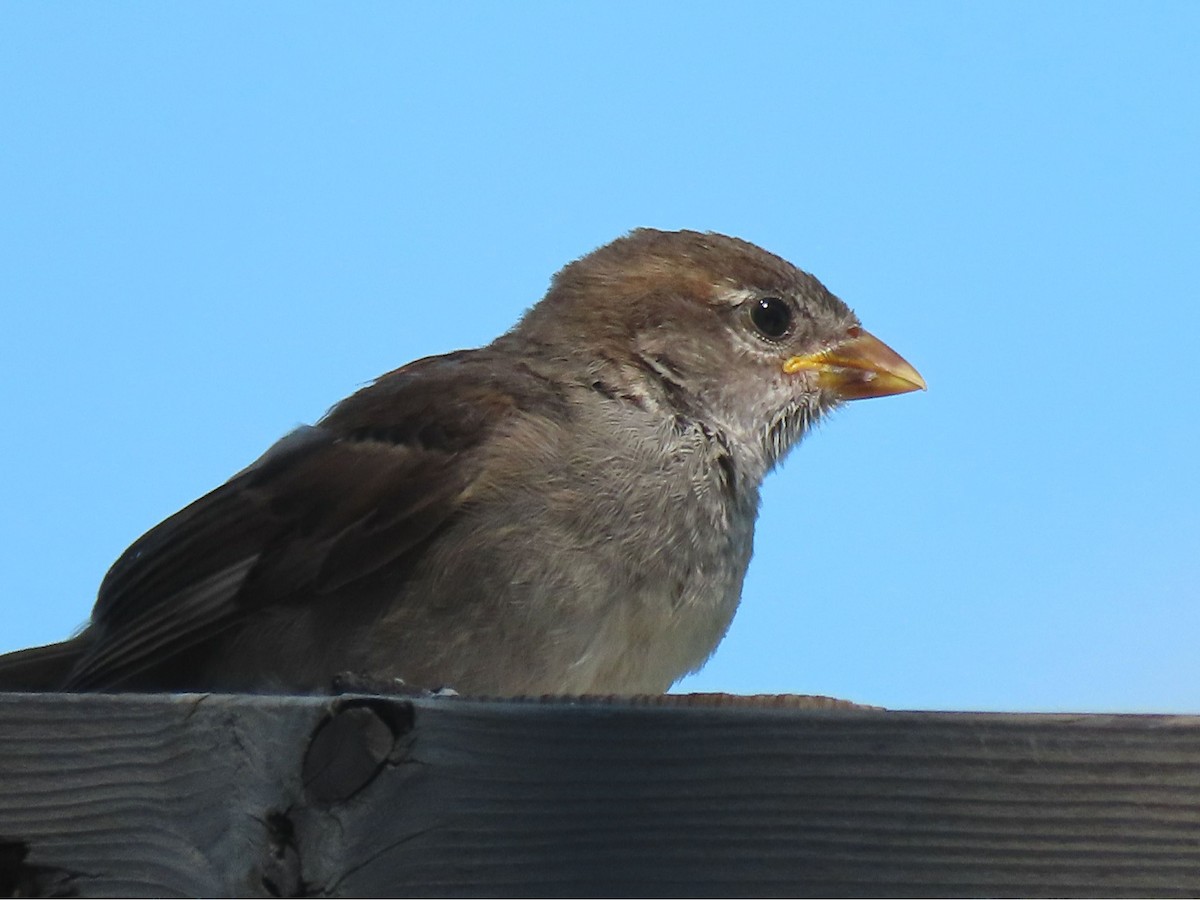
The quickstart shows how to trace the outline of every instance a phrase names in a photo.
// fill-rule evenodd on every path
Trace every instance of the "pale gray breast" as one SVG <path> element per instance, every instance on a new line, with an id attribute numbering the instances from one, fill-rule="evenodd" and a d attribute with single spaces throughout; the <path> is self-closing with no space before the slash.
<path id="1" fill-rule="evenodd" d="M 366 635 L 370 669 L 388 666 L 415 684 L 432 679 L 468 693 L 659 692 L 706 660 L 733 618 L 750 552 L 758 486 L 738 484 L 721 441 L 693 422 L 675 421 L 628 403 L 589 393 L 579 400 L 573 424 L 529 416 L 497 435 L 453 527 L 441 535 L 385 618 L 391 621 Z"/>
<path id="2" fill-rule="evenodd" d="M 544 491 L 531 500 L 531 521 L 545 525 L 540 539 L 567 552 L 582 575 L 576 596 L 567 600 L 586 621 L 586 641 L 570 641 L 571 671 L 580 689 L 594 691 L 661 691 L 706 660 L 727 629 L 735 611 L 751 551 L 758 485 L 741 483 L 728 446 L 701 424 L 603 396 L 585 404 L 587 427 L 570 429 L 549 459 L 544 457 Z"/>

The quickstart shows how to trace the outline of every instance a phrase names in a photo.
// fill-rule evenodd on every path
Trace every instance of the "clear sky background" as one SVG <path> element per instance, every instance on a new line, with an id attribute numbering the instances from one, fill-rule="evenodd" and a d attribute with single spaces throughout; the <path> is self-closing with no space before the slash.
<path id="1" fill-rule="evenodd" d="M 485 343 L 511 325 L 561 265 L 637 225 L 717 230 L 750 239 L 815 273 L 927 377 L 929 393 L 851 403 L 811 436 L 768 481 L 741 612 L 715 657 L 680 690 L 819 693 L 902 708 L 1200 712 L 1200 423 L 1200 3 L 332 4 L 234 3 L 4 4 L 0 27 L 0 651 L 65 637 L 85 620 L 106 567 L 139 534 L 244 466 L 278 437 L 377 375 L 415 357 Z"/>

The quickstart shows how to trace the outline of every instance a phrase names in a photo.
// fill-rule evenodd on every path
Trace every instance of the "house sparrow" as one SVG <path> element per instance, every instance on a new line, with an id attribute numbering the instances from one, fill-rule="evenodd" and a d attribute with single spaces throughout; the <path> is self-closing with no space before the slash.
<path id="1" fill-rule="evenodd" d="M 812 276 L 750 243 L 720 234 L 639 229 L 566 266 L 514 328 L 487 346 L 419 360 L 389 373 L 335 406 L 318 424 L 289 433 L 244 471 L 140 537 L 115 563 L 102 583 L 89 626 L 70 641 L 0 656 L 0 688 L 46 690 L 324 691 L 339 673 L 488 695 L 662 692 L 707 661 L 735 615 L 749 559 L 762 479 L 820 417 L 844 401 L 921 390 L 925 381 L 905 360 L 862 328 L 856 315 Z"/>

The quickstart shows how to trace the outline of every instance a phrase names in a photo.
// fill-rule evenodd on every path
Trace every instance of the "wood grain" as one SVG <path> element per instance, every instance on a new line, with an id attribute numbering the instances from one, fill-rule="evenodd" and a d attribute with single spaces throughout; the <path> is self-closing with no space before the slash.
<path id="1" fill-rule="evenodd" d="M 970 714 L 798 708 L 771 698 L 729 703 L 545 702 L 194 695 L 0 695 L 0 894 L 332 896 L 1200 896 L 1200 717 Z"/>

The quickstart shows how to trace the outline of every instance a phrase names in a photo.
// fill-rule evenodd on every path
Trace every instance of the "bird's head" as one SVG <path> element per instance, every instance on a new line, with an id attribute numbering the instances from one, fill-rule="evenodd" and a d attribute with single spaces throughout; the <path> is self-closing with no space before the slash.
<path id="1" fill-rule="evenodd" d="M 547 296 L 527 314 L 511 334 L 610 383 L 609 387 L 633 397 L 660 397 L 675 414 L 691 417 L 721 432 L 738 450 L 744 464 L 763 473 L 781 459 L 815 420 L 844 401 L 924 389 L 925 381 L 907 361 L 865 330 L 852 310 L 810 274 L 748 242 L 714 233 L 639 229 L 566 266 L 554 278 Z"/>

